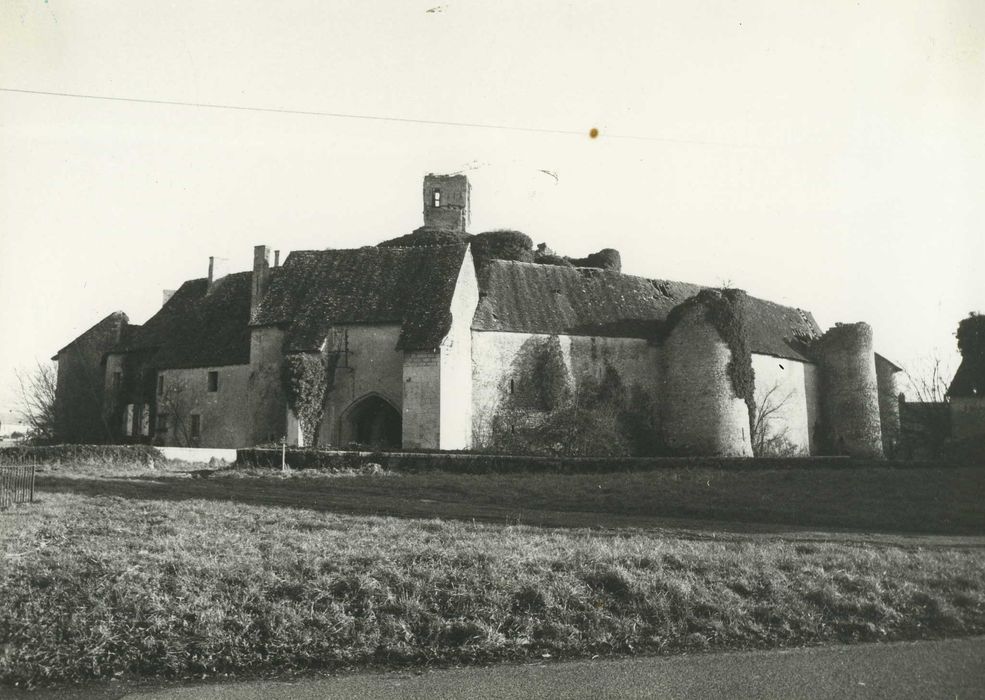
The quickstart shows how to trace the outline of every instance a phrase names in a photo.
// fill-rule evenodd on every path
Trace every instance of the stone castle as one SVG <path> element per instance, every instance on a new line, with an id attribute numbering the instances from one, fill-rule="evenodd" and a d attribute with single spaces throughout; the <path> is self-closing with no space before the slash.
<path id="1" fill-rule="evenodd" d="M 253 270 L 218 277 L 210 263 L 209 276 L 184 282 L 145 324 L 135 325 L 121 312 L 112 313 L 58 352 L 57 426 L 62 440 L 70 442 L 142 442 L 209 447 L 240 447 L 279 441 L 320 446 L 458 450 L 517 445 L 511 438 L 538 435 L 538 429 L 573 407 L 583 415 L 606 405 L 606 421 L 631 417 L 633 438 L 665 454 L 748 456 L 778 447 L 786 454 L 842 454 L 875 458 L 894 451 L 899 429 L 895 365 L 874 352 L 871 328 L 864 323 L 840 324 L 823 334 L 809 312 L 748 296 L 744 292 L 622 274 L 618 252 L 606 249 L 582 259 L 565 258 L 515 231 L 468 234 L 470 187 L 464 175 L 427 175 L 424 180 L 424 226 L 407 235 L 360 249 L 294 251 L 283 260 L 267 246 L 255 246 Z"/>

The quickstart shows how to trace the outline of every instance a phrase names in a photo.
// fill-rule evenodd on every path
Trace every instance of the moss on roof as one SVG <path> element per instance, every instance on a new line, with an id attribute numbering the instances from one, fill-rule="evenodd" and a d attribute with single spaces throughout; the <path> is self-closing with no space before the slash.
<path id="1" fill-rule="evenodd" d="M 472 324 L 475 330 L 645 338 L 657 339 L 661 325 L 673 308 L 702 290 L 701 286 L 682 282 L 649 279 L 596 268 L 577 268 L 504 261 L 492 261 L 479 269 L 480 302 Z M 820 331 L 812 316 L 806 312 L 748 296 L 746 308 L 749 346 L 752 352 L 805 361 L 809 359 L 797 338 L 818 336 Z"/>
<path id="2" fill-rule="evenodd" d="M 151 366 L 165 368 L 181 368 L 245 364 L 249 362 L 250 332 L 247 324 L 250 310 L 251 272 L 242 272 L 225 276 L 215 281 L 210 291 L 207 278 L 186 281 L 153 317 L 141 326 L 130 327 L 119 351 L 154 350 L 148 361 Z"/>
<path id="3" fill-rule="evenodd" d="M 438 346 L 450 327 L 450 311 L 451 299 L 466 250 L 465 244 L 434 246 L 394 247 L 366 247 L 358 249 L 292 252 L 272 278 L 269 290 L 253 317 L 252 325 L 277 325 L 286 328 L 285 352 L 318 350 L 332 325 L 359 323 L 397 323 L 401 325 L 399 348 L 409 350 L 432 349 Z"/>

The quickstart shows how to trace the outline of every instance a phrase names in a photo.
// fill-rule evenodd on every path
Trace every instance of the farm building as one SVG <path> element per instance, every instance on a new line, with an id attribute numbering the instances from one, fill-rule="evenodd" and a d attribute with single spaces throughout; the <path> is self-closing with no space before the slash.
<path id="1" fill-rule="evenodd" d="M 564 425 L 611 425 L 629 453 L 724 455 L 837 453 L 877 457 L 894 448 L 899 428 L 894 375 L 899 368 L 874 353 L 871 328 L 864 323 L 840 324 L 823 334 L 810 313 L 756 298 L 739 291 L 622 274 L 618 252 L 607 249 L 583 259 L 564 258 L 515 231 L 468 234 L 470 186 L 464 175 L 427 175 L 424 180 L 424 226 L 410 234 L 359 249 L 294 251 L 282 263 L 268 246 L 255 246 L 253 270 L 221 276 L 214 273 L 182 284 L 144 325 L 131 325 L 123 312 L 114 312 L 58 352 L 58 424 L 66 441 L 143 441 L 169 445 L 239 447 L 286 439 L 292 444 L 415 449 L 535 449 L 537 440 L 556 441 Z"/>

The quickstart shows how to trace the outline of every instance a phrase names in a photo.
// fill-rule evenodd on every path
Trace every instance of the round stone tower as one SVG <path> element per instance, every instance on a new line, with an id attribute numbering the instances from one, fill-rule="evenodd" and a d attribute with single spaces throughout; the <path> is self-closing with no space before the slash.
<path id="1" fill-rule="evenodd" d="M 817 357 L 820 370 L 821 427 L 822 443 L 826 452 L 857 457 L 882 458 L 883 454 L 878 385 L 873 347 L 872 327 L 865 323 L 837 325 L 822 336 L 817 345 Z"/>
<path id="2" fill-rule="evenodd" d="M 708 319 L 706 304 L 694 297 L 677 309 L 679 315 L 663 345 L 664 368 L 662 388 L 662 427 L 667 445 L 682 454 L 720 456 L 752 457 L 749 414 L 745 400 L 736 395 L 728 368 L 733 354 L 716 328 Z"/>

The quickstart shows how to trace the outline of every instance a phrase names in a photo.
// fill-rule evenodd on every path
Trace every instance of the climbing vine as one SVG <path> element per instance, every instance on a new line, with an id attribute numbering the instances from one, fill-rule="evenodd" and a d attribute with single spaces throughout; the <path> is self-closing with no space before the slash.
<path id="1" fill-rule="evenodd" d="M 282 372 L 282 382 L 289 407 L 298 418 L 306 444 L 315 445 L 326 402 L 331 387 L 337 355 L 333 353 L 328 355 L 307 353 L 285 355 Z"/>
<path id="2" fill-rule="evenodd" d="M 552 335 L 547 340 L 537 358 L 537 364 L 534 377 L 538 384 L 540 402 L 546 410 L 552 411 L 568 403 L 571 398 L 571 386 L 560 343 L 558 336 Z"/>
<path id="3" fill-rule="evenodd" d="M 755 377 L 746 329 L 745 292 L 740 289 L 704 289 L 695 296 L 671 310 L 667 317 L 662 333 L 665 338 L 683 316 L 685 312 L 695 304 L 702 304 L 705 309 L 705 318 L 716 330 L 730 351 L 731 357 L 727 366 L 727 370 L 734 393 L 745 401 L 749 415 L 750 435 L 754 433 L 756 411 L 755 396 Z"/>

